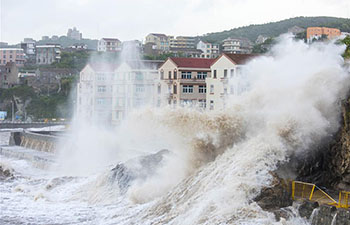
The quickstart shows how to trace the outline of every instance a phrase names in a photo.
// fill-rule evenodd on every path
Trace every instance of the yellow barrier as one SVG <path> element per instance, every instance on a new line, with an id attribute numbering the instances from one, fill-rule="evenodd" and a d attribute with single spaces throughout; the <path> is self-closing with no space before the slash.
<path id="1" fill-rule="evenodd" d="M 320 204 L 326 204 L 335 206 L 339 208 L 349 208 L 350 194 L 350 192 L 347 192 L 343 191 L 339 193 L 339 200 L 338 202 L 325 192 L 319 188 L 314 184 L 304 182 L 296 181 L 292 181 L 291 184 L 291 190 L 292 198 L 293 200 L 300 199 L 307 199 L 311 201 L 317 202 Z"/>

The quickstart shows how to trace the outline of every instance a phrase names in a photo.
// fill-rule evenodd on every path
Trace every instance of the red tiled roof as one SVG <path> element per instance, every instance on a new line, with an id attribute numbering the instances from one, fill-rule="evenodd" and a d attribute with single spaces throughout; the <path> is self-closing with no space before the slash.
<path id="1" fill-rule="evenodd" d="M 253 58 L 259 56 L 258 54 L 230 54 L 226 53 L 223 55 L 225 55 L 229 58 L 234 62 L 237 64 L 244 64 Z"/>
<path id="2" fill-rule="evenodd" d="M 164 34 L 158 33 L 152 33 L 150 34 L 158 37 L 166 37 L 164 38 L 168 37 Z"/>
<path id="3" fill-rule="evenodd" d="M 193 68 L 206 68 L 210 69 L 211 64 L 215 61 L 215 59 L 199 58 L 174 58 L 172 57 L 168 59 L 172 60 L 178 67 Z"/>
<path id="4" fill-rule="evenodd" d="M 102 38 L 103 40 L 108 41 L 115 41 L 120 42 L 120 40 L 116 38 Z"/>

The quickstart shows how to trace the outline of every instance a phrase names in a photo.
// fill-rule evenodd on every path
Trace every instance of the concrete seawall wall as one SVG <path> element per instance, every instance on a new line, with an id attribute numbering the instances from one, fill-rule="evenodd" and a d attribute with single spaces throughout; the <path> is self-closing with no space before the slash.
<path id="1" fill-rule="evenodd" d="M 46 152 L 55 153 L 55 149 L 57 144 L 61 137 L 57 137 L 55 136 L 38 133 L 37 133 L 25 131 L 21 132 L 12 132 L 11 134 L 10 141 L 10 145 L 14 145 L 21 146 L 27 148 Z"/>

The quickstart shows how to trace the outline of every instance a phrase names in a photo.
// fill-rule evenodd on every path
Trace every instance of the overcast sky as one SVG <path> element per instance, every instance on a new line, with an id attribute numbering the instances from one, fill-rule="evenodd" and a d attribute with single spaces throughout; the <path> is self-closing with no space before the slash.
<path id="1" fill-rule="evenodd" d="M 83 34 L 84 38 L 116 37 L 123 41 L 134 39 L 143 40 L 148 33 L 155 32 L 164 33 L 170 35 L 201 35 L 206 33 L 226 30 L 246 25 L 266 23 L 298 16 L 329 16 L 350 18 L 350 0 L 0 0 L 1 5 L 0 26 L 0 41 L 11 43 L 18 43 L 26 37 L 31 37 L 39 41 L 43 35 L 66 35 L 68 28 L 77 27 Z"/>

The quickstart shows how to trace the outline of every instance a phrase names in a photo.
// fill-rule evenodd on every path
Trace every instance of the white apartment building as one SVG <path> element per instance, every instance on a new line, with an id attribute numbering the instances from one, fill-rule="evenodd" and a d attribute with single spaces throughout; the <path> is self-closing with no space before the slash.
<path id="1" fill-rule="evenodd" d="M 130 113 L 134 110 L 147 105 L 156 106 L 156 86 L 158 79 L 158 67 L 164 61 L 154 60 L 147 60 L 139 61 L 126 61 L 119 64 L 87 64 L 80 73 L 80 79 L 77 88 L 77 115 L 85 121 L 104 122 L 118 124 Z"/>
<path id="2" fill-rule="evenodd" d="M 222 45 L 223 47 L 223 52 L 227 53 L 240 54 L 249 54 L 251 53 L 253 48 L 253 44 L 250 40 L 243 38 L 228 38 L 224 40 Z"/>
<path id="3" fill-rule="evenodd" d="M 102 39 L 98 41 L 97 50 L 101 52 L 114 52 L 121 51 L 122 45 L 121 41 L 119 39 L 113 38 L 102 38 Z"/>
<path id="4" fill-rule="evenodd" d="M 134 110 L 147 106 L 156 106 L 157 101 L 156 94 L 156 86 L 158 79 L 158 67 L 165 61 L 157 60 L 135 60 L 133 61 L 129 60 L 121 63 L 115 71 L 115 74 L 113 82 L 112 107 L 112 120 L 113 124 L 118 124 L 129 114 Z"/>
<path id="5" fill-rule="evenodd" d="M 224 53 L 212 63 L 211 68 L 211 76 L 206 77 L 206 102 L 208 110 L 220 110 L 225 109 L 227 101 L 230 96 L 238 96 L 244 92 L 249 88 L 249 84 L 245 78 L 242 72 L 244 68 L 244 64 L 258 55 L 246 54 L 228 54 Z"/>
<path id="6" fill-rule="evenodd" d="M 112 83 L 115 72 L 114 73 L 116 65 L 110 64 L 93 64 L 89 63 L 91 64 L 86 65 L 80 73 L 80 77 L 79 82 L 77 86 L 77 114 L 79 118 L 85 121 L 96 122 L 111 122 L 112 96 Z"/>
<path id="7" fill-rule="evenodd" d="M 200 40 L 197 44 L 197 49 L 201 50 L 203 52 L 200 57 L 203 58 L 216 58 L 220 55 L 219 44 L 215 44 L 207 42 L 201 41 Z"/>

